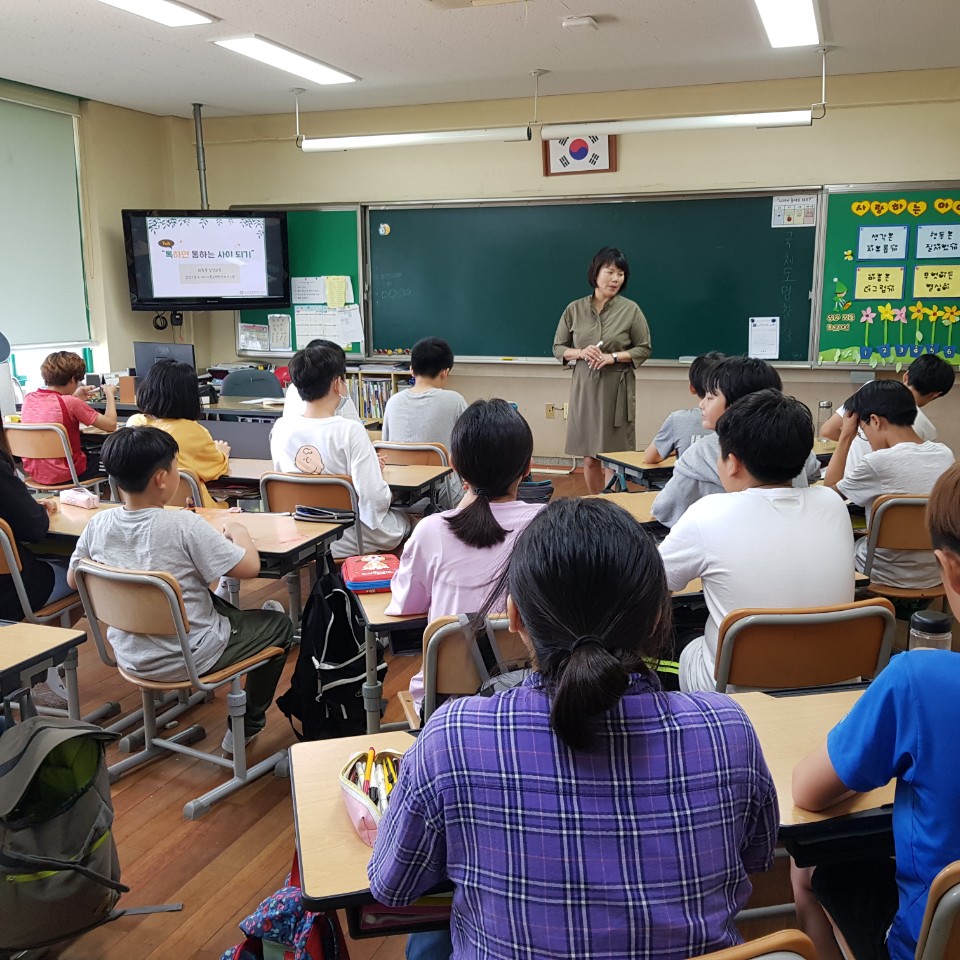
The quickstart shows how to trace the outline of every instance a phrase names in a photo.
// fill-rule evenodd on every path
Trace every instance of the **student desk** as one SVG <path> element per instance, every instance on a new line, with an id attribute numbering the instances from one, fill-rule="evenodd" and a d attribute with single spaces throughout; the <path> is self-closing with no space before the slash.
<path id="1" fill-rule="evenodd" d="M 302 606 L 299 569 L 314 560 L 320 560 L 332 544 L 349 524 L 302 521 L 277 514 L 234 512 L 213 508 L 197 508 L 196 514 L 219 530 L 225 521 L 238 522 L 248 530 L 260 555 L 261 564 L 260 577 L 286 580 L 290 603 L 290 617 L 297 625 Z M 94 514 L 120 507 L 115 503 L 102 503 L 95 511 L 64 505 L 50 518 L 49 535 L 78 538 Z M 184 509 L 179 506 L 166 509 Z"/>
<path id="2" fill-rule="evenodd" d="M 5 697 L 21 687 L 30 687 L 32 678 L 50 668 L 63 664 L 65 668 L 69 716 L 74 719 L 80 719 L 79 708 L 79 696 L 76 677 L 77 657 L 76 647 L 87 640 L 86 631 L 26 623 L 0 621 L 0 696 Z"/>
<path id="3" fill-rule="evenodd" d="M 636 520 L 641 523 L 657 522 L 652 514 L 652 505 L 659 491 L 647 491 L 636 493 L 621 492 L 617 493 L 590 495 L 584 499 L 599 499 L 616 504 L 625 510 Z"/>
<path id="4" fill-rule="evenodd" d="M 814 440 L 813 452 L 822 466 L 825 466 L 829 461 L 837 445 L 836 441 L 818 438 Z"/>
<path id="5" fill-rule="evenodd" d="M 254 397 L 232 396 L 226 397 L 220 396 L 217 404 L 201 404 L 201 419 L 214 419 L 221 414 L 275 420 L 283 414 L 283 398 L 277 398 L 277 404 L 249 403 L 244 401 L 264 399 Z M 136 402 L 124 402 L 117 400 L 116 405 L 117 413 L 128 416 L 140 412 Z M 100 412 L 105 411 L 105 401 L 99 400 L 89 404 Z"/>
<path id="6" fill-rule="evenodd" d="M 656 464 L 652 464 L 644 462 L 644 451 L 614 451 L 616 452 L 598 453 L 597 458 L 605 468 L 615 469 L 617 476 L 616 490 L 626 492 L 626 480 L 633 480 L 647 487 L 655 480 L 670 479 L 677 457 L 671 456 Z"/>
<path id="7" fill-rule="evenodd" d="M 338 774 L 350 754 L 373 747 L 378 751 L 389 748 L 404 752 L 415 740 L 405 732 L 390 732 L 349 738 L 294 744 L 290 750 L 290 772 L 297 842 L 305 909 L 328 910 L 372 902 L 366 871 L 372 850 L 358 838 L 348 817 L 339 788 Z M 733 695 L 754 723 L 780 797 L 780 834 L 788 849 L 808 849 L 802 838 L 818 839 L 820 846 L 832 845 L 850 835 L 851 828 L 859 826 L 861 835 L 867 824 L 875 831 L 889 830 L 893 785 L 855 797 L 817 814 L 792 807 L 790 785 L 793 766 L 817 745 L 862 693 L 861 689 L 778 697 L 756 692 Z"/>

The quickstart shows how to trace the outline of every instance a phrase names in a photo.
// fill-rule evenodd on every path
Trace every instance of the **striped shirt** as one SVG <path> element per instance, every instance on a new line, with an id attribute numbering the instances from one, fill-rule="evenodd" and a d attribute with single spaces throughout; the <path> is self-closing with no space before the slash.
<path id="1" fill-rule="evenodd" d="M 388 905 L 408 904 L 446 877 L 453 882 L 452 936 L 456 958 L 637 957 L 679 960 L 742 942 L 732 920 L 752 890 L 746 874 L 770 868 L 778 827 L 777 797 L 755 733 L 740 707 L 725 695 L 662 693 L 651 679 L 635 675 L 625 696 L 601 721 L 596 752 L 572 751 L 551 731 L 544 679 L 535 673 L 520 687 L 490 698 L 463 698 L 442 706 L 404 757 L 402 773 L 379 832 L 368 872 L 374 897 Z"/>

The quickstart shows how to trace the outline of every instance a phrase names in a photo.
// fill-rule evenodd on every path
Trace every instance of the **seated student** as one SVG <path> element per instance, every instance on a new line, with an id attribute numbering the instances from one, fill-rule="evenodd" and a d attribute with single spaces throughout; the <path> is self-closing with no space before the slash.
<path id="1" fill-rule="evenodd" d="M 699 406 L 694 408 L 675 411 L 668 415 L 657 434 L 644 452 L 644 462 L 652 464 L 660 463 L 672 455 L 682 455 L 686 449 L 705 435 L 707 429 L 703 424 Z M 702 400 L 706 393 L 705 377 L 712 365 L 726 358 L 724 354 L 715 351 L 698 356 L 691 362 L 688 373 L 690 393 Z"/>
<path id="2" fill-rule="evenodd" d="M 176 439 L 179 450 L 178 461 L 181 468 L 192 470 L 201 480 L 202 507 L 226 506 L 215 501 L 208 492 L 205 482 L 217 479 L 228 472 L 230 447 L 225 441 L 214 440 L 207 429 L 198 422 L 202 412 L 197 385 L 196 370 L 188 364 L 173 360 L 162 360 L 153 364 L 137 389 L 137 403 L 141 412 L 130 417 L 127 422 L 127 427 L 149 425 L 166 431 Z"/>
<path id="3" fill-rule="evenodd" d="M 651 513 L 660 523 L 672 527 L 691 504 L 708 494 L 724 492 L 718 469 L 719 442 L 716 434 L 707 434 L 704 438 L 687 449 L 678 460 L 670 480 L 654 500 Z M 760 390 L 771 388 L 779 391 L 783 388 L 780 376 L 772 366 L 762 360 L 736 355 L 719 361 L 706 372 L 705 379 L 706 393 L 699 406 L 704 428 L 715 431 L 717 421 L 726 409 L 742 397 Z M 794 481 L 793 486 L 804 487 L 819 477 L 820 466 L 811 449 L 810 454 Z"/>
<path id="4" fill-rule="evenodd" d="M 847 716 L 828 734 L 827 741 L 794 768 L 793 799 L 798 806 L 819 812 L 858 791 L 867 791 L 897 780 L 893 814 L 893 834 L 896 858 L 818 866 L 812 871 L 794 869 L 794 888 L 801 927 L 814 941 L 821 960 L 841 957 L 831 929 L 813 895 L 825 905 L 858 960 L 890 956 L 894 960 L 913 960 L 930 885 L 942 868 L 960 858 L 960 819 L 957 815 L 957 798 L 960 794 L 960 766 L 952 733 L 960 724 L 960 656 L 950 651 L 921 649 L 895 656 L 866 690 Z M 950 607 L 955 617 L 960 617 L 960 466 L 951 466 L 937 481 L 930 498 L 927 521 Z"/>
<path id="5" fill-rule="evenodd" d="M 286 417 L 300 416 L 304 414 L 307 404 L 300 395 L 295 385 L 291 382 L 285 394 L 282 415 Z M 348 391 L 342 398 L 335 414 L 362 423 L 362 419 L 352 398 Z M 326 347 L 339 348 L 335 342 L 323 339 L 314 339 L 307 344 L 306 348 Z"/>
<path id="6" fill-rule="evenodd" d="M 925 354 L 911 362 L 901 379 L 913 395 L 917 408 L 917 417 L 913 424 L 914 432 L 923 440 L 936 440 L 937 430 L 922 408 L 950 391 L 954 384 L 955 376 L 954 369 L 942 358 L 933 354 Z M 846 461 L 846 473 L 850 474 L 871 449 L 867 440 L 858 435 L 852 442 Z M 821 436 L 831 440 L 839 440 L 846 406 L 842 404 L 821 429 Z"/>
<path id="7" fill-rule="evenodd" d="M 681 691 L 715 690 L 714 674 L 719 626 L 727 614 L 738 608 L 789 608 L 822 606 L 851 602 L 854 598 L 853 535 L 847 512 L 836 496 L 822 487 L 793 488 L 790 481 L 800 472 L 813 446 L 813 423 L 809 409 L 800 402 L 771 388 L 750 394 L 734 403 L 717 421 L 720 478 L 726 493 L 706 496 L 687 508 L 660 546 L 669 588 L 676 591 L 700 576 L 709 615 L 704 636 L 690 642 L 679 655 Z"/>
<path id="8" fill-rule="evenodd" d="M 491 585 L 521 531 L 544 506 L 516 500 L 520 480 L 529 472 L 533 449 L 532 432 L 523 417 L 503 399 L 477 400 L 467 408 L 454 427 L 451 442 L 451 459 L 468 489 L 457 510 L 427 516 L 418 524 L 405 546 L 399 568 L 392 581 L 392 599 L 385 612 L 391 616 L 428 612 L 428 619 L 478 611 Z M 410 690 L 418 710 L 423 700 L 423 670 L 411 680 Z"/>
<path id="9" fill-rule="evenodd" d="M 670 596 L 653 540 L 625 511 L 604 500 L 564 498 L 548 504 L 518 537 L 506 571 L 490 594 L 496 604 L 506 586 L 508 618 L 535 655 L 538 668 L 521 686 L 487 697 L 460 698 L 441 706 L 406 753 L 368 867 L 372 895 L 386 905 L 408 904 L 447 877 L 455 884 L 451 923 L 454 957 L 647 957 L 680 960 L 741 942 L 733 919 L 750 894 L 749 874 L 771 867 L 779 820 L 775 791 L 753 728 L 739 706 L 725 695 L 664 693 L 645 664 L 659 656 L 669 638 Z"/>
<path id="10" fill-rule="evenodd" d="M 878 380 L 866 384 L 844 403 L 845 413 L 841 435 L 824 477 L 824 483 L 855 504 L 867 508 L 869 521 L 871 504 L 879 495 L 898 493 L 926 494 L 932 489 L 936 481 L 954 462 L 954 455 L 946 445 L 920 438 L 912 428 L 918 410 L 910 390 L 897 380 Z M 940 584 L 940 574 L 933 554 L 922 551 L 898 551 L 887 548 L 877 548 L 870 577 L 878 582 L 909 589 L 918 589 Z M 871 448 L 852 472 L 846 470 L 846 459 L 858 431 L 862 431 Z M 856 568 L 863 572 L 868 538 L 862 538 L 856 546 Z"/>
<path id="11" fill-rule="evenodd" d="M 382 435 L 383 441 L 406 442 L 440 442 L 449 452 L 454 424 L 467 407 L 466 401 L 460 393 L 444 388 L 454 361 L 452 350 L 445 340 L 435 337 L 427 337 L 417 342 L 411 350 L 411 368 L 416 381 L 412 388 L 398 392 L 389 398 L 384 410 Z M 461 481 L 455 475 L 448 478 L 441 496 L 442 505 L 449 507 L 455 506 L 463 494 Z"/>
<path id="12" fill-rule="evenodd" d="M 59 510 L 58 500 L 52 496 L 40 500 L 34 499 L 18 475 L 4 436 L 0 430 L 0 518 L 9 523 L 21 562 L 21 578 L 31 606 L 35 610 L 68 596 L 73 591 L 67 581 L 67 557 L 42 556 L 34 553 L 24 544 L 43 540 L 48 535 L 49 517 Z M 66 708 L 65 690 L 55 667 L 48 671 L 46 683 L 33 686 L 33 700 L 40 706 Z M 21 621 L 25 616 L 10 574 L 2 574 L 0 578 L 0 620 Z"/>
<path id="13" fill-rule="evenodd" d="M 299 393 L 307 402 L 306 413 L 295 417 L 281 417 L 271 431 L 271 455 L 276 469 L 284 472 L 349 475 L 356 490 L 364 545 L 366 553 L 394 549 L 410 532 L 410 522 L 403 512 L 391 509 L 392 494 L 385 480 L 374 449 L 363 427 L 359 422 L 336 416 L 337 407 L 347 390 L 345 356 L 343 349 L 335 345 L 300 350 L 289 363 L 290 375 Z M 332 547 L 333 556 L 338 559 L 358 553 L 356 530 L 351 526 Z"/>
<path id="14" fill-rule="evenodd" d="M 225 518 L 221 533 L 190 510 L 164 510 L 179 485 L 176 441 L 169 433 L 147 426 L 122 429 L 104 443 L 101 459 L 122 493 L 125 506 L 93 515 L 80 537 L 70 562 L 69 583 L 75 588 L 74 567 L 83 558 L 132 570 L 165 570 L 179 582 L 190 631 L 190 641 L 199 674 L 217 672 L 270 646 L 290 647 L 294 630 L 287 615 L 269 610 L 242 611 L 210 593 L 208 583 L 222 576 L 256 578 L 260 570 L 260 558 L 245 526 Z M 108 637 L 119 665 L 140 677 L 162 681 L 181 680 L 187 677 L 177 637 L 131 634 L 110 627 Z M 244 724 L 247 743 L 263 728 L 285 661 L 279 657 L 252 671 L 246 678 L 247 707 Z M 225 753 L 234 752 L 232 730 L 229 725 L 221 746 Z"/>
<path id="15" fill-rule="evenodd" d="M 81 480 L 102 476 L 96 461 L 88 466 L 87 457 L 81 446 L 79 425 L 93 426 L 106 432 L 112 432 L 118 427 L 115 400 L 118 387 L 106 384 L 103 388 L 106 399 L 105 413 L 101 414 L 84 401 L 96 388 L 80 385 L 86 373 L 85 363 L 79 355 L 68 351 L 58 351 L 47 356 L 40 368 L 45 386 L 26 395 L 22 404 L 21 419 L 23 423 L 61 423 L 66 427 L 76 473 Z M 23 464 L 25 472 L 38 483 L 50 485 L 71 483 L 69 465 L 62 459 L 44 459 L 24 458 Z"/>

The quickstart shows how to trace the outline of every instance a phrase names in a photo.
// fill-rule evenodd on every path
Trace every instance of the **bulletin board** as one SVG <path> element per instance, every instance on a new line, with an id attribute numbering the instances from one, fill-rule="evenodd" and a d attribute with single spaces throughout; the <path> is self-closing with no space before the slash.
<path id="1" fill-rule="evenodd" d="M 458 359 L 549 358 L 559 318 L 569 302 L 592 293 L 585 276 L 592 257 L 602 246 L 620 247 L 627 257 L 632 271 L 625 296 L 639 304 L 651 328 L 653 359 L 674 360 L 716 349 L 733 355 L 747 353 L 751 318 L 775 318 L 780 323 L 778 361 L 810 363 L 818 188 L 805 188 L 806 208 L 798 212 L 785 200 L 792 192 L 619 197 L 474 203 L 370 206 L 366 209 L 369 258 L 372 353 L 377 356 L 404 355 L 421 336 L 438 335 L 448 339 Z"/>
<path id="2" fill-rule="evenodd" d="M 293 302 L 291 307 L 238 311 L 235 322 L 237 356 L 269 358 L 288 358 L 309 340 L 322 338 L 341 343 L 348 355 L 358 358 L 364 355 L 363 306 L 359 206 L 270 207 L 287 210 L 287 233 Z M 329 277 L 348 277 L 354 303 L 359 309 L 359 334 L 355 321 L 358 315 L 352 312 L 352 319 L 327 307 L 326 283 L 320 280 Z M 243 205 L 243 209 L 263 209 Z"/>
<path id="3" fill-rule="evenodd" d="M 960 365 L 960 330 L 954 331 L 960 316 L 960 183 L 827 187 L 822 290 L 819 325 L 818 358 L 819 364 L 863 364 L 873 368 L 890 364 L 898 369 L 924 353 L 935 353 L 955 365 Z"/>

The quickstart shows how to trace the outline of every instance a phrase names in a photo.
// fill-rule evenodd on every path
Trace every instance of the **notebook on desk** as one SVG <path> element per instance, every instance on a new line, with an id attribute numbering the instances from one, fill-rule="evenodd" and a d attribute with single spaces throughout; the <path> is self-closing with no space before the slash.
<path id="1" fill-rule="evenodd" d="M 329 523 L 343 522 L 352 523 L 356 521 L 354 511 L 329 508 L 316 507 L 303 505 L 295 505 L 294 518 L 298 520 Z"/>

